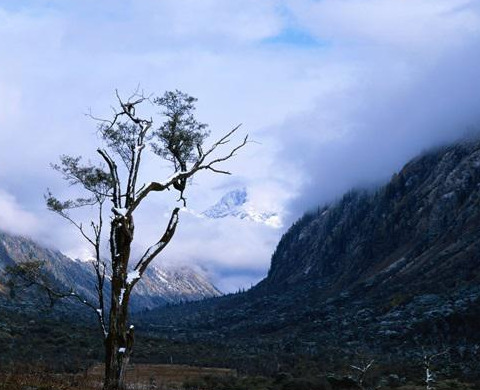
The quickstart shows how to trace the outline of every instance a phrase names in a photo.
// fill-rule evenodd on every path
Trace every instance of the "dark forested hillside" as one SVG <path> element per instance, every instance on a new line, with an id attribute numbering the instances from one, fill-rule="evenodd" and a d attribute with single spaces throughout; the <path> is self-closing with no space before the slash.
<path id="1" fill-rule="evenodd" d="M 145 313 L 141 319 L 144 328 L 161 332 L 175 340 L 207 340 L 229 346 L 234 349 L 266 354 L 265 365 L 273 365 L 272 361 L 291 361 L 303 356 L 329 357 L 331 364 L 363 354 L 388 357 L 389 361 L 415 361 L 425 348 L 434 350 L 449 349 L 450 358 L 465 375 L 477 369 L 480 338 L 476 330 L 480 314 L 480 141 L 473 140 L 439 148 L 412 160 L 385 185 L 375 190 L 357 190 L 349 192 L 339 200 L 306 214 L 286 232 L 275 251 L 267 278 L 246 293 Z"/>
<path id="2" fill-rule="evenodd" d="M 373 192 L 353 191 L 345 195 L 339 202 L 321 208 L 304 216 L 282 238 L 272 258 L 271 269 L 263 285 L 275 288 L 304 281 L 311 281 L 321 284 L 326 295 L 360 286 L 384 294 L 386 289 L 402 292 L 408 284 L 409 293 L 443 291 L 478 282 L 480 259 L 478 255 L 480 247 L 480 143 L 472 141 L 442 148 L 419 157 L 408 164 L 385 186 Z"/>

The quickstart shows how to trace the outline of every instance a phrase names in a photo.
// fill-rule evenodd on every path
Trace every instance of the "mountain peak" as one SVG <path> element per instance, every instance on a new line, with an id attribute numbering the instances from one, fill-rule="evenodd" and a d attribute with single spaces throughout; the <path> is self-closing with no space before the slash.
<path id="1" fill-rule="evenodd" d="M 242 188 L 240 189 L 236 189 L 227 193 L 214 205 L 201 214 L 209 218 L 224 218 L 241 209 L 247 202 L 248 197 L 246 188 Z"/>
<path id="2" fill-rule="evenodd" d="M 277 228 L 282 226 L 280 218 L 277 213 L 260 211 L 249 201 L 247 189 L 243 187 L 228 192 L 214 205 L 200 214 L 208 218 L 215 219 L 230 217 L 233 217 L 241 219 L 265 224 L 269 226 Z"/>

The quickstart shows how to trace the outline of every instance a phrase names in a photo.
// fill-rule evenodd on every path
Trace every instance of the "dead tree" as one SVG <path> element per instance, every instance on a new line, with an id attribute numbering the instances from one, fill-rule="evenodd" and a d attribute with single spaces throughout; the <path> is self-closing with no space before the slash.
<path id="1" fill-rule="evenodd" d="M 139 258 L 131 258 L 131 246 L 135 232 L 134 217 L 140 206 L 151 194 L 169 191 L 177 192 L 180 206 L 186 205 L 185 191 L 190 180 L 197 172 L 204 171 L 223 174 L 231 174 L 220 167 L 221 163 L 233 158 L 238 150 L 247 144 L 247 136 L 233 146 L 229 146 L 239 126 L 235 127 L 208 147 L 203 145 L 208 136 L 207 125 L 197 121 L 194 116 L 196 99 L 177 90 L 153 99 L 137 92 L 125 101 L 117 94 L 119 108 L 115 110 L 111 120 L 99 120 L 98 132 L 107 147 L 97 149 L 101 164 L 83 163 L 81 157 L 61 156 L 60 163 L 53 166 L 70 185 L 79 185 L 87 194 L 79 198 L 63 201 L 58 199 L 49 191 L 46 196 L 47 207 L 74 225 L 93 250 L 98 302 L 86 302 L 73 291 L 69 293 L 93 310 L 101 327 L 105 350 L 105 390 L 125 390 L 125 374 L 134 343 L 134 327 L 128 323 L 129 313 L 129 302 L 132 291 L 148 267 L 170 242 L 178 225 L 180 207 L 172 207 L 165 229 L 157 241 L 147 248 Z M 143 157 L 149 152 L 170 163 L 172 168 L 171 176 L 161 181 L 156 178 L 148 183 L 138 183 Z M 71 210 L 85 206 L 96 206 L 97 216 L 86 226 L 71 217 Z M 140 108 L 150 104 L 161 108 L 162 122 L 158 125 L 153 119 L 139 116 Z M 104 256 L 101 251 L 106 221 L 109 221 L 109 256 Z M 105 285 L 110 282 L 110 297 L 105 297 Z M 112 274 L 106 277 L 107 267 Z M 110 219 L 105 219 L 106 213 L 110 213 Z M 105 257 L 109 257 L 107 266 Z"/>
<path id="2" fill-rule="evenodd" d="M 446 350 L 438 353 L 429 354 L 424 351 L 423 355 L 424 359 L 423 360 L 423 364 L 425 371 L 425 380 L 426 390 L 434 390 L 435 388 L 435 384 L 436 380 L 435 378 L 435 374 L 433 371 L 432 364 L 434 359 L 446 354 L 450 351 Z"/>
<path id="3" fill-rule="evenodd" d="M 358 372 L 357 376 L 355 380 L 361 389 L 365 389 L 364 384 L 365 378 L 368 372 L 371 368 L 375 360 L 371 360 L 367 363 L 365 363 L 360 366 L 351 365 L 350 367 L 356 371 Z"/>

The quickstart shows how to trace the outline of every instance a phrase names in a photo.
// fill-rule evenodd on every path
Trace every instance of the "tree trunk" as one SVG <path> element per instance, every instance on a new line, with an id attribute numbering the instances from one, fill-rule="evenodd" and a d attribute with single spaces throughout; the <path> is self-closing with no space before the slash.
<path id="1" fill-rule="evenodd" d="M 105 375 L 104 390 L 125 390 L 126 386 L 125 381 L 126 370 L 134 343 L 134 331 L 133 326 L 128 327 L 128 303 L 130 295 L 130 287 L 127 283 L 127 271 L 130 253 L 130 247 L 133 236 L 133 222 L 131 218 L 127 220 L 125 217 L 120 216 L 113 218 L 112 223 L 110 241 L 112 260 L 112 271 L 111 294 L 108 334 L 105 341 Z"/>
<path id="2" fill-rule="evenodd" d="M 104 390 L 125 390 L 126 386 L 125 379 L 126 370 L 129 360 L 133 345 L 134 338 L 133 333 L 133 328 L 124 331 L 119 329 L 117 334 L 109 333 L 105 343 L 105 375 Z"/>

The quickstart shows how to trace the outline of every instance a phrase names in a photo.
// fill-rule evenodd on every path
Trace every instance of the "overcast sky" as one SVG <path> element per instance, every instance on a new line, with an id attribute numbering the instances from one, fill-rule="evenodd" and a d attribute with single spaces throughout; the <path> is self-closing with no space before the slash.
<path id="1" fill-rule="evenodd" d="M 250 205 L 261 211 L 278 213 L 285 223 L 281 229 L 232 218 L 212 221 L 183 212 L 177 235 L 159 263 L 192 264 L 207 273 L 221 290 L 231 291 L 254 284 L 266 274 L 275 245 L 290 223 L 314 206 L 333 200 L 352 187 L 383 183 L 413 156 L 434 145 L 456 139 L 480 124 L 480 2 L 472 0 L 149 0 L 102 1 L 90 0 L 0 1 L 0 228 L 35 238 L 74 257 L 88 258 L 86 247 L 69 225 L 45 210 L 43 195 L 48 187 L 61 197 L 72 193 L 49 167 L 63 152 L 96 160 L 96 124 L 84 114 L 90 110 L 98 116 L 110 116 L 116 89 L 126 97 L 139 85 L 148 93 L 160 94 L 175 87 L 198 98 L 197 119 L 210 124 L 213 139 L 241 122 L 240 135 L 248 133 L 253 142 L 228 164 L 233 176 L 200 175 L 188 191 L 189 208 L 198 213 L 208 208 L 229 190 L 246 187 Z M 156 196 L 137 218 L 136 252 L 160 235 L 171 199 Z M 149 180 L 161 180 L 166 164 L 150 159 L 142 174 Z"/>

